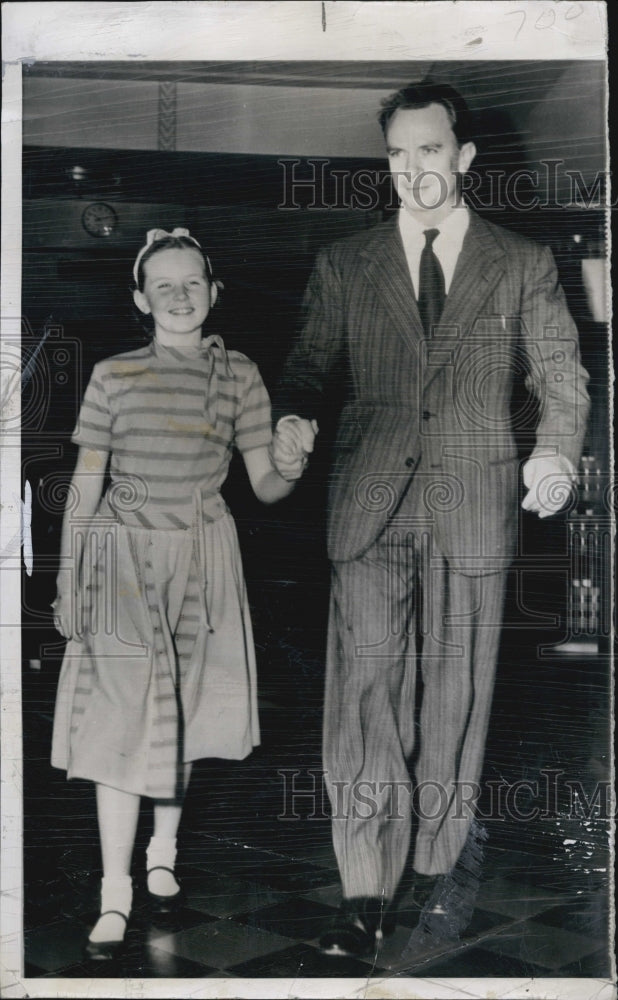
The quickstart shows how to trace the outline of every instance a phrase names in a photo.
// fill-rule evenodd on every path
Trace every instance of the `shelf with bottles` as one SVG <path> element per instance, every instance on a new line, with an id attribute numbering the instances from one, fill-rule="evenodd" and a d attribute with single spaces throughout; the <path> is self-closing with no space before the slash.
<path id="1" fill-rule="evenodd" d="M 611 628 L 610 577 L 612 547 L 612 521 L 609 508 L 610 496 L 608 477 L 595 455 L 585 455 L 581 460 L 576 486 L 577 498 L 566 519 L 569 536 L 570 570 L 567 611 L 567 634 L 565 640 L 555 650 L 567 654 L 596 655 L 600 652 L 602 643 L 609 638 Z"/>

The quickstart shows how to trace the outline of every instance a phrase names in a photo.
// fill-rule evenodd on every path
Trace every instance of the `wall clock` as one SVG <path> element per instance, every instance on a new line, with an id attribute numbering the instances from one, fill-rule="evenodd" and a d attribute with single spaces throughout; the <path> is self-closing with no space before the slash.
<path id="1" fill-rule="evenodd" d="M 95 202 L 88 205 L 84 210 L 82 214 L 82 223 L 87 233 L 94 237 L 109 237 L 117 227 L 118 223 L 118 216 L 115 210 L 108 204 L 101 202 Z"/>

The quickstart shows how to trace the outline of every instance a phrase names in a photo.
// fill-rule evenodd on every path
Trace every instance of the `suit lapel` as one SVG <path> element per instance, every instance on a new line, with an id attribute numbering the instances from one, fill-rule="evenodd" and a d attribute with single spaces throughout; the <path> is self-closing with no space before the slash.
<path id="1" fill-rule="evenodd" d="M 470 211 L 470 222 L 467 230 L 440 321 L 440 326 L 456 326 L 461 331 L 460 336 L 473 327 L 477 316 L 481 315 L 484 304 L 503 274 L 506 266 L 504 249 L 499 245 L 489 227 L 474 213 Z"/>
<path id="2" fill-rule="evenodd" d="M 470 222 L 458 260 L 438 328 L 430 342 L 425 343 L 424 386 L 425 391 L 445 363 L 452 364 L 452 350 L 432 350 L 446 340 L 454 349 L 464 336 L 474 331 L 476 320 L 483 315 L 483 308 L 492 292 L 502 277 L 506 268 L 506 258 L 504 250 L 496 240 L 489 226 L 473 212 L 470 212 Z M 429 354 L 432 359 L 429 364 Z"/>
<path id="3" fill-rule="evenodd" d="M 369 283 L 373 285 L 377 295 L 388 313 L 395 327 L 413 353 L 417 351 L 418 343 L 424 334 L 412 283 L 397 223 L 397 217 L 383 226 L 374 232 L 361 251 L 362 256 L 366 258 L 365 274 Z"/>
<path id="4" fill-rule="evenodd" d="M 505 252 L 494 236 L 489 226 L 470 210 L 470 222 L 458 260 L 440 322 L 445 337 L 452 331 L 459 337 L 472 330 L 477 317 L 481 315 L 484 304 L 501 278 L 506 268 Z M 365 274 L 405 343 L 416 354 L 418 345 L 426 339 L 397 223 L 396 218 L 373 231 L 360 253 L 366 259 Z M 432 366 L 430 380 L 438 370 Z"/>

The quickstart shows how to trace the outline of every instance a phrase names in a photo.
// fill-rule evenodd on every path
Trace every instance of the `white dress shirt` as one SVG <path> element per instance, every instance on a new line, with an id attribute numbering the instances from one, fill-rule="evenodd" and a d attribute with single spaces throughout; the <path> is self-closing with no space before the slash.
<path id="1" fill-rule="evenodd" d="M 416 298 L 418 299 L 419 283 L 420 257 L 426 243 L 424 233 L 426 229 L 434 228 L 439 230 L 439 234 L 433 242 L 432 246 L 442 268 L 445 284 L 445 292 L 447 296 L 451 284 L 457 262 L 469 224 L 469 212 L 465 205 L 461 204 L 436 226 L 429 223 L 420 223 L 402 207 L 399 211 L 398 224 Z"/>

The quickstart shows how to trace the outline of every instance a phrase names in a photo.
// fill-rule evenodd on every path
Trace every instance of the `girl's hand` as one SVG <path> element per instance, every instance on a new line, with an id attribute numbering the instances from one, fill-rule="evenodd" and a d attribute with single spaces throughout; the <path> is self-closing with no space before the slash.
<path id="1" fill-rule="evenodd" d="M 287 440 L 285 436 L 276 432 L 269 449 L 272 464 L 277 472 L 285 481 L 292 482 L 299 479 L 307 465 L 308 459 L 302 449 L 297 449 L 294 443 Z"/>
<path id="2" fill-rule="evenodd" d="M 316 420 L 311 421 L 295 417 L 291 419 L 285 419 L 279 422 L 275 431 L 270 449 L 271 459 L 279 475 L 287 481 L 293 481 L 301 477 L 308 462 L 308 454 L 313 451 L 315 437 L 318 431 Z"/>

